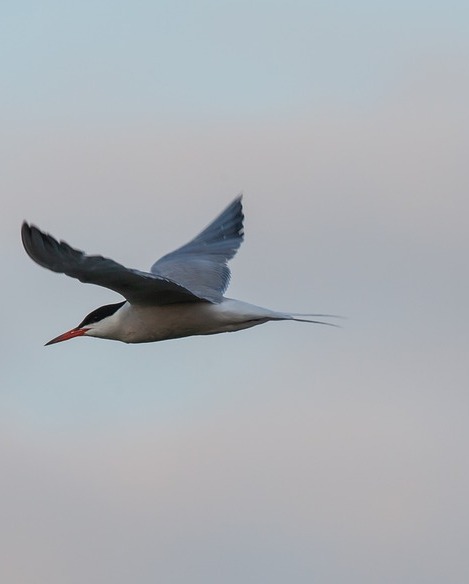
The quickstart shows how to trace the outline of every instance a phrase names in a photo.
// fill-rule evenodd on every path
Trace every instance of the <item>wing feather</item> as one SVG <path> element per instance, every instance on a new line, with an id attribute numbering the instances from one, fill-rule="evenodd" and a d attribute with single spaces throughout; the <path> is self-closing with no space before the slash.
<path id="1" fill-rule="evenodd" d="M 153 265 L 150 273 L 127 268 L 111 259 L 96 255 L 88 255 L 63 241 L 59 241 L 34 226 L 24 222 L 21 231 L 24 248 L 30 257 L 41 266 L 58 273 L 63 273 L 80 281 L 105 287 L 119 293 L 131 303 L 160 305 L 183 302 L 220 302 L 229 282 L 230 272 L 227 263 L 236 253 L 243 239 L 243 218 L 241 197 L 237 197 L 205 230 L 187 244 L 164 256 Z"/>
<path id="2" fill-rule="evenodd" d="M 243 224 L 242 197 L 239 196 L 213 221 L 197 236 L 185 245 L 166 255 L 153 264 L 151 271 L 155 275 L 176 281 L 196 294 L 215 302 L 220 302 L 229 283 L 230 273 L 227 263 L 236 253 L 242 243 L 244 234 Z"/>
<path id="3" fill-rule="evenodd" d="M 167 304 L 179 302 L 192 302 L 205 300 L 178 284 L 162 277 L 136 270 L 129 269 L 111 259 L 95 255 L 87 255 L 83 252 L 72 247 L 63 241 L 59 241 L 35 227 L 24 222 L 22 228 L 22 239 L 25 250 L 32 259 L 41 266 L 55 272 L 62 273 L 86 283 L 94 284 L 105 287 L 119 293 L 132 303 Z"/>

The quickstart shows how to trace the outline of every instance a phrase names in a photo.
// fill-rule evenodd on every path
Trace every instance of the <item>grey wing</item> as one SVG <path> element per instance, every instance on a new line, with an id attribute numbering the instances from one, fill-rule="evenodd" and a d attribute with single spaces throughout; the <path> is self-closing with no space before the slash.
<path id="1" fill-rule="evenodd" d="M 35 227 L 24 222 L 21 231 L 24 248 L 30 257 L 41 266 L 55 272 L 63 273 L 84 282 L 99 285 L 117 292 L 133 303 L 162 305 L 180 302 L 195 302 L 208 300 L 201 296 L 198 296 L 183 286 L 164 277 L 127 268 L 113 260 L 99 256 L 88 256 L 83 252 L 73 248 L 63 241 L 59 241 Z"/>
<path id="2" fill-rule="evenodd" d="M 196 237 L 187 244 L 164 256 L 152 266 L 151 272 L 157 276 L 175 281 L 189 290 L 195 295 L 216 303 L 221 301 L 230 279 L 230 272 L 227 263 L 236 253 L 243 240 L 243 221 L 244 217 L 242 209 L 241 196 L 239 196 L 211 223 Z"/>

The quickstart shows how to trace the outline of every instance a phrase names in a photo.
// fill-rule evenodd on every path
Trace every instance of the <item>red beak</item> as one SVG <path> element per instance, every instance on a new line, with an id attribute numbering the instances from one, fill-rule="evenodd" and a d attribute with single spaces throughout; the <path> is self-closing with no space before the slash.
<path id="1" fill-rule="evenodd" d="M 56 337 L 45 344 L 45 346 L 46 346 L 67 340 L 68 340 L 75 337 L 83 336 L 88 329 L 86 328 L 75 328 Z"/>

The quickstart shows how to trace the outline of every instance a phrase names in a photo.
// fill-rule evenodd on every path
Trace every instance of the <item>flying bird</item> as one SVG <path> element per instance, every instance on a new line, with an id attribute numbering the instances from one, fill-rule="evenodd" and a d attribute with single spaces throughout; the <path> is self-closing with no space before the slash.
<path id="1" fill-rule="evenodd" d="M 73 277 L 84 283 L 96 284 L 119 293 L 125 300 L 97 308 L 87 315 L 79 325 L 49 341 L 47 345 L 83 336 L 95 337 L 131 343 L 151 342 L 197 335 L 208 335 L 245 329 L 271 321 L 290 320 L 320 324 L 332 324 L 310 318 L 334 315 L 301 314 L 277 312 L 223 296 L 231 277 L 227 262 L 234 257 L 243 240 L 243 213 L 240 195 L 212 222 L 197 236 L 186 244 L 156 261 L 148 272 L 127 268 L 111 259 L 96 255 L 88 255 L 45 233 L 33 225 L 24 222 L 21 231 L 23 245 L 30 258 L 44 268 Z"/>

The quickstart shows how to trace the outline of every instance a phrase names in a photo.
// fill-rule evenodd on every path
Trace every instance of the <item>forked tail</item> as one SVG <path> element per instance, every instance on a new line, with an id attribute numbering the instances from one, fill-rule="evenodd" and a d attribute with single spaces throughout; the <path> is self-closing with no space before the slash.
<path id="1" fill-rule="evenodd" d="M 315 324 L 319 324 L 329 326 L 340 328 L 340 325 L 320 320 L 316 320 L 316 318 L 331 318 L 340 319 L 345 317 L 329 314 L 314 314 L 292 313 L 279 313 L 279 320 L 291 320 L 299 322 L 306 322 Z"/>

